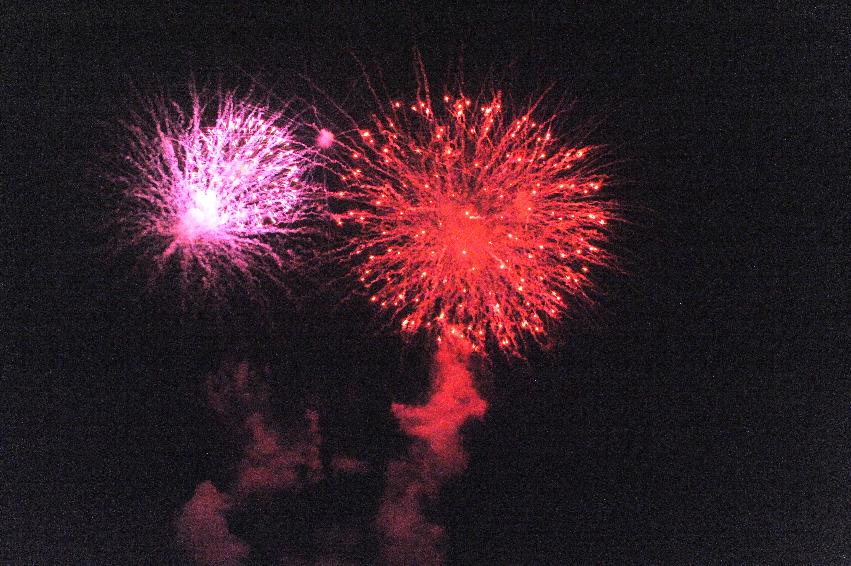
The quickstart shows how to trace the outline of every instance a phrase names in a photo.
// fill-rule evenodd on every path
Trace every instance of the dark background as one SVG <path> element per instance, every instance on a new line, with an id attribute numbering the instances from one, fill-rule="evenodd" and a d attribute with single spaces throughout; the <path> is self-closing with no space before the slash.
<path id="1" fill-rule="evenodd" d="M 274 299 L 263 322 L 247 302 L 180 308 L 168 284 L 146 292 L 130 261 L 108 254 L 102 179 L 97 173 L 111 147 L 106 127 L 126 117 L 136 93 L 183 92 L 189 80 L 246 89 L 256 80 L 285 100 L 295 96 L 321 102 L 310 82 L 359 113 L 349 92 L 364 91 L 363 74 L 354 56 L 396 96 L 414 93 L 413 48 L 418 48 L 434 85 L 448 81 L 461 58 L 466 82 L 476 90 L 492 75 L 520 101 L 547 88 L 597 123 L 590 141 L 609 145 L 620 177 L 609 193 L 626 206 L 632 225 L 620 227 L 624 274 L 605 276 L 598 307 L 591 319 L 576 323 L 555 349 L 509 365 L 497 358 L 482 386 L 491 404 L 486 420 L 468 431 L 469 470 L 445 489 L 431 516 L 448 527 L 447 561 L 454 564 L 665 563 L 847 563 L 851 552 L 849 501 L 848 227 L 850 10 L 837 1 L 776 9 L 719 10 L 701 2 L 673 9 L 537 3 L 440 9 L 411 4 L 278 7 L 240 2 L 107 8 L 85 3 L 2 7 L 2 191 L 0 205 L 0 348 L 0 561 L 15 563 L 179 563 L 172 521 L 199 482 L 209 478 L 223 487 L 241 446 L 205 401 L 204 377 L 228 359 L 270 363 L 270 384 L 282 428 L 310 405 L 319 409 L 327 450 L 369 459 L 375 472 L 356 481 L 323 484 L 285 508 L 233 518 L 231 528 L 257 549 L 299 545 L 303 533 L 347 515 L 370 522 L 382 488 L 381 465 L 405 447 L 387 408 L 392 400 L 413 401 L 427 388 L 427 354 L 380 330 L 368 305 L 307 292 L 310 285 L 296 282 L 292 298 Z M 361 559 L 376 548 L 367 538 Z"/>

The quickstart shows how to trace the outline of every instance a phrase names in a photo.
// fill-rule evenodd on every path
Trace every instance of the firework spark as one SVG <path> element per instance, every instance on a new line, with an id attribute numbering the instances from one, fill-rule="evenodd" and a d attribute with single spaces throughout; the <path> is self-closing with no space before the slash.
<path id="1" fill-rule="evenodd" d="M 275 246 L 299 229 L 296 223 L 307 213 L 312 189 L 305 177 L 313 151 L 294 142 L 292 124 L 284 120 L 282 115 L 230 92 L 218 94 L 214 100 L 193 91 L 190 112 L 186 112 L 176 104 L 160 101 L 149 104 L 147 115 L 137 116 L 127 127 L 132 137 L 125 156 L 127 172 L 118 179 L 125 197 L 122 221 L 130 242 L 141 245 L 152 257 L 160 271 L 172 261 L 179 267 L 184 285 L 197 280 L 204 289 L 214 288 L 230 278 L 252 283 L 260 272 L 273 276 L 291 254 L 286 244 Z"/>
<path id="2" fill-rule="evenodd" d="M 501 350 L 516 354 L 527 337 L 545 344 L 549 327 L 568 313 L 569 305 L 588 300 L 589 270 L 606 263 L 609 256 L 599 247 L 605 242 L 609 207 L 597 197 L 605 178 L 593 165 L 597 147 L 565 145 L 553 132 L 556 116 L 535 120 L 536 105 L 532 105 L 514 119 L 506 117 L 499 92 L 482 104 L 466 97 L 445 95 L 441 109 L 434 108 L 427 92 L 411 105 L 394 100 L 386 112 L 374 117 L 372 124 L 339 141 L 349 154 L 340 168 L 347 189 L 336 194 L 345 210 L 335 216 L 338 226 L 353 223 L 359 227 L 349 253 L 357 262 L 358 277 L 373 302 L 390 311 L 404 333 L 425 330 L 439 335 L 448 333 L 466 337 L 480 353 L 489 339 L 493 339 Z"/>

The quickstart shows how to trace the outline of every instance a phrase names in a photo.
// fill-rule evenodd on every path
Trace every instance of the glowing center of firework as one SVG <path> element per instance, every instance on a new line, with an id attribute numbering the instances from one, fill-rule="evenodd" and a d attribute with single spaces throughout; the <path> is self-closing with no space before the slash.
<path id="1" fill-rule="evenodd" d="M 473 207 L 450 203 L 439 206 L 437 210 L 437 225 L 435 229 L 438 238 L 443 241 L 444 248 L 448 253 L 447 259 L 456 265 L 471 266 L 480 265 L 489 257 L 492 244 L 491 234 L 493 229 Z"/>
<path id="2" fill-rule="evenodd" d="M 191 240 L 212 235 L 219 235 L 223 226 L 228 222 L 228 215 L 222 212 L 219 197 L 215 190 L 208 189 L 195 191 L 192 195 L 192 203 L 182 218 L 180 232 L 184 239 Z"/>

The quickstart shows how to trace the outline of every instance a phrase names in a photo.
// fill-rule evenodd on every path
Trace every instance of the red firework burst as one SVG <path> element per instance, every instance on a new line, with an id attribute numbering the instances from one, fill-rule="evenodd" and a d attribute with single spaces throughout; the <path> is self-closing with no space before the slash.
<path id="1" fill-rule="evenodd" d="M 427 92 L 411 105 L 394 100 L 387 111 L 374 117 L 371 127 L 363 128 L 339 141 L 349 154 L 342 166 L 341 179 L 349 189 L 336 194 L 347 210 L 336 215 L 338 225 L 353 221 L 360 227 L 349 251 L 355 262 L 359 280 L 369 293 L 371 301 L 390 311 L 404 333 L 413 333 L 424 329 L 439 336 L 445 332 L 466 337 L 479 352 L 491 337 L 503 351 L 517 354 L 526 337 L 545 344 L 549 327 L 568 313 L 569 305 L 588 300 L 589 270 L 607 263 L 608 256 L 603 250 L 611 206 L 597 196 L 606 178 L 595 165 L 596 146 L 573 147 L 559 139 L 553 131 L 557 116 L 535 120 L 536 103 L 512 119 L 506 116 L 499 93 L 482 103 L 463 96 L 444 96 L 442 108 L 434 108 Z"/>

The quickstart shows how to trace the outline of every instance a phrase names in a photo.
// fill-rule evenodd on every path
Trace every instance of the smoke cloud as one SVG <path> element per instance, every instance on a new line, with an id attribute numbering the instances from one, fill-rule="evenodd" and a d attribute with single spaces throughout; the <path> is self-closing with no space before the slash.
<path id="1" fill-rule="evenodd" d="M 246 362 L 220 372 L 208 379 L 208 392 L 210 403 L 222 417 L 241 419 L 240 427 L 249 439 L 237 468 L 237 475 L 229 492 L 220 491 L 209 480 L 199 484 L 192 498 L 183 508 L 176 522 L 178 540 L 197 564 L 205 566 L 226 566 L 238 564 L 250 554 L 250 547 L 230 532 L 225 514 L 229 511 L 242 509 L 248 504 L 250 495 L 295 490 L 320 481 L 324 477 L 320 452 L 321 438 L 318 413 L 311 409 L 306 411 L 307 426 L 293 441 L 285 442 L 281 434 L 268 423 L 266 418 L 268 396 L 262 383 Z"/>
<path id="2" fill-rule="evenodd" d="M 307 481 L 313 483 L 321 479 L 321 462 L 318 458 L 320 438 L 318 434 L 318 415 L 309 409 L 306 416 L 312 427 L 316 427 L 316 435 L 306 441 L 289 446 L 283 446 L 279 435 L 265 423 L 261 414 L 255 413 L 248 417 L 244 425 L 252 437 L 252 442 L 246 447 L 245 456 L 241 462 L 235 492 L 241 496 L 259 492 L 278 491 L 292 489 L 298 486 L 303 475 Z"/>
<path id="3" fill-rule="evenodd" d="M 232 499 L 226 494 L 222 494 L 210 481 L 205 481 L 198 485 L 192 498 L 184 507 L 176 523 L 179 542 L 186 548 L 196 563 L 205 565 L 228 566 L 239 564 L 241 559 L 248 555 L 249 547 L 230 532 L 224 513 L 232 507 Z"/>
<path id="4" fill-rule="evenodd" d="M 269 393 L 265 383 L 247 363 L 225 368 L 209 378 L 208 385 L 209 401 L 222 418 L 229 422 L 245 440 L 233 477 L 225 488 L 218 488 L 210 481 L 202 481 L 181 511 L 176 522 L 178 540 L 195 563 L 204 566 L 228 566 L 251 562 L 256 556 L 248 544 L 229 530 L 228 513 L 245 513 L 268 499 L 261 496 L 283 492 L 298 493 L 323 481 L 326 475 L 320 451 L 322 440 L 318 411 L 306 410 L 304 424 L 282 434 L 270 419 Z M 466 469 L 469 460 L 462 443 L 461 430 L 465 423 L 484 416 L 488 405 L 476 391 L 470 369 L 471 347 L 462 340 L 443 340 L 436 353 L 431 374 L 431 389 L 427 403 L 420 405 L 393 404 L 391 409 L 401 429 L 412 441 L 406 457 L 388 463 L 385 487 L 375 524 L 384 561 L 391 565 L 435 565 L 443 563 L 444 528 L 428 519 L 427 507 L 435 502 L 446 482 Z M 363 529 L 344 515 L 327 525 L 310 527 L 305 531 L 307 552 L 290 546 L 297 541 L 280 541 L 276 562 L 298 564 L 347 564 L 342 556 L 354 552 L 363 557 Z M 334 476 L 370 473 L 367 464 L 362 460 L 337 454 L 329 457 L 328 472 Z M 256 552 L 266 557 L 269 551 L 258 548 Z"/>
<path id="5" fill-rule="evenodd" d="M 407 458 L 389 463 L 387 470 L 387 486 L 379 511 L 377 524 L 384 543 L 384 558 L 391 565 L 435 565 L 444 563 L 440 547 L 444 536 L 444 529 L 428 520 L 424 513 L 424 506 L 437 498 L 440 488 L 450 478 L 461 473 L 466 469 L 468 458 L 463 448 L 460 429 L 469 420 L 483 418 L 488 404 L 477 394 L 469 368 L 470 354 L 469 345 L 459 340 L 443 340 L 437 352 L 432 373 L 432 391 L 428 402 L 421 406 L 394 404 L 391 409 L 399 421 L 401 429 L 414 439 Z"/>

